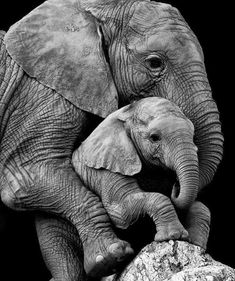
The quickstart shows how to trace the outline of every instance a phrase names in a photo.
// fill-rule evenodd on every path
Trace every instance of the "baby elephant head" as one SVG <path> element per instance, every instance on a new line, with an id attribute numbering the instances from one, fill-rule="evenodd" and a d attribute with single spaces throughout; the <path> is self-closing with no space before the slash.
<path id="1" fill-rule="evenodd" d="M 179 182 L 179 186 L 174 185 L 171 196 L 173 201 L 178 208 L 187 208 L 195 199 L 198 193 L 199 179 L 197 148 L 193 142 L 194 132 L 194 127 L 192 123 L 181 111 L 176 105 L 165 99 L 156 97 L 152 97 L 142 99 L 130 105 L 126 106 L 111 114 L 100 124 L 79 148 L 80 159 L 88 166 L 98 169 L 102 168 L 125 175 L 131 176 L 140 172 L 142 167 L 142 161 L 150 165 L 165 166 L 175 171 Z"/>

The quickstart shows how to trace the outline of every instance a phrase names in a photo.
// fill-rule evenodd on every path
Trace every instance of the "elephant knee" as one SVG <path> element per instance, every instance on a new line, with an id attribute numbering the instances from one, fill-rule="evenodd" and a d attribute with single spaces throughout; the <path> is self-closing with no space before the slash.
<path id="1" fill-rule="evenodd" d="M 8 185 L 4 187 L 1 191 L 1 199 L 4 204 L 8 207 L 18 211 L 25 210 L 27 209 L 23 207 L 23 202 L 24 200 L 22 198 L 27 196 L 22 194 L 25 193 L 21 190 L 17 190 L 16 193 L 13 188 L 9 183 Z"/>
<path id="2" fill-rule="evenodd" d="M 21 204 L 27 196 L 26 187 L 25 183 L 21 174 L 20 176 L 19 173 L 12 173 L 4 171 L 3 175 L 1 179 L 1 199 L 4 204 L 8 207 L 12 209 L 19 210 L 24 210 L 23 205 Z"/>
<path id="3" fill-rule="evenodd" d="M 15 209 L 15 196 L 14 194 L 9 187 L 4 187 L 1 191 L 1 199 L 4 204 L 8 207 L 12 209 Z"/>
<path id="4" fill-rule="evenodd" d="M 144 214 L 145 212 L 144 208 L 145 206 L 146 197 L 143 192 L 138 192 L 136 193 L 132 193 L 125 197 L 122 201 L 123 202 L 114 202 L 109 205 L 110 206 L 105 206 L 106 209 L 109 215 L 115 226 L 122 229 L 126 229 L 127 228 L 138 220 L 140 216 Z"/>
<path id="5" fill-rule="evenodd" d="M 129 215 L 129 213 L 127 209 L 124 205 L 125 204 L 117 203 L 113 203 L 108 206 L 106 206 L 106 209 L 111 220 L 116 227 L 122 229 L 127 229 L 132 223 L 132 219 Z"/>

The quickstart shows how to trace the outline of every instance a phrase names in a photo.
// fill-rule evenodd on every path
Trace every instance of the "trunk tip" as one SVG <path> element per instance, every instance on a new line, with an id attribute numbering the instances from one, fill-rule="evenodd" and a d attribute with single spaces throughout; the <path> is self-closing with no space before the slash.
<path id="1" fill-rule="evenodd" d="M 185 200 L 185 198 L 182 198 L 182 195 L 180 195 L 180 186 L 178 180 L 173 186 L 172 192 L 171 195 L 171 199 L 173 203 L 177 208 L 178 209 L 184 210 L 189 208 L 192 203 L 190 200 Z"/>

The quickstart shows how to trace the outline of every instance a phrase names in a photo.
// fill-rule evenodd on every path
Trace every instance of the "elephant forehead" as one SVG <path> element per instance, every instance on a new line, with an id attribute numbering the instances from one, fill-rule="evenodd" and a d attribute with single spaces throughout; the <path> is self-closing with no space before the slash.
<path id="1" fill-rule="evenodd" d="M 130 27 L 139 29 L 140 32 L 143 27 L 147 29 L 157 23 L 162 19 L 168 19 L 177 20 L 180 18 L 182 18 L 180 14 L 177 9 L 173 7 L 169 4 L 159 2 L 147 1 L 134 1 L 132 0 L 133 3 L 131 11 L 131 17 L 128 23 Z"/>
<path id="2" fill-rule="evenodd" d="M 165 53 L 171 58 L 178 61 L 179 63 L 186 62 L 191 60 L 202 61 L 204 60 L 203 53 L 200 45 L 196 37 L 191 35 L 193 33 L 184 32 L 183 30 L 177 29 L 173 30 L 170 26 L 165 25 L 158 29 L 156 29 L 149 34 L 146 33 L 144 37 L 136 37 L 130 40 L 128 46 L 130 50 L 134 50 L 135 52 L 140 53 L 163 51 Z"/>
<path id="3" fill-rule="evenodd" d="M 134 119 L 139 121 L 137 122 L 148 129 L 146 130 L 153 130 L 157 129 L 161 130 L 166 129 L 169 131 L 172 131 L 177 128 L 185 129 L 190 132 L 194 133 L 194 127 L 192 123 L 183 113 L 178 106 L 166 99 L 157 97 L 150 97 L 141 100 L 135 103 L 135 110 Z"/>
<path id="4" fill-rule="evenodd" d="M 186 118 L 182 118 L 174 116 L 169 116 L 169 115 L 164 118 L 160 118 L 152 119 L 153 120 L 149 123 L 148 130 L 154 132 L 155 130 L 159 131 L 164 134 L 169 134 L 175 132 L 175 131 L 186 132 L 189 134 L 193 135 L 194 133 L 194 127 L 191 121 Z"/>
<path id="5" fill-rule="evenodd" d="M 172 115 L 177 116 L 181 118 L 186 118 L 178 106 L 166 99 L 158 97 L 148 97 L 137 102 L 136 105 L 136 114 L 138 118 L 144 122 L 149 123 L 152 119 L 161 118 L 159 119 L 164 118 L 167 116 Z"/>
<path id="6" fill-rule="evenodd" d="M 192 32 L 186 32 L 180 29 L 174 30 L 169 27 L 165 27 L 167 28 L 162 27 L 162 28 L 156 31 L 156 33 L 151 36 L 149 36 L 146 42 L 146 47 L 149 51 L 164 50 L 168 51 L 168 56 L 177 59 L 179 63 L 186 62 L 190 60 L 203 61 L 203 55 L 201 47 L 196 37 L 192 36 Z"/>
<path id="7" fill-rule="evenodd" d="M 201 47 L 196 37 L 177 9 L 176 9 L 170 5 L 161 3 L 153 3 L 145 2 L 142 9 L 137 9 L 129 23 L 129 32 L 127 32 L 128 44 L 129 49 L 135 50 L 136 52 L 140 53 L 148 51 L 166 50 L 171 53 L 174 58 L 179 57 L 183 62 L 192 57 L 197 60 L 203 60 L 203 55 Z"/>

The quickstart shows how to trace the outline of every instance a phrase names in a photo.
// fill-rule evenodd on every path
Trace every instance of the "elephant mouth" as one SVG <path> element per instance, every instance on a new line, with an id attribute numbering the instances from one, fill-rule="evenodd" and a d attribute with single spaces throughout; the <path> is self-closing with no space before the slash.
<path id="1" fill-rule="evenodd" d="M 175 171 L 172 170 L 166 167 L 162 166 L 163 167 L 155 167 L 151 170 L 149 167 L 145 169 L 143 168 L 140 173 L 136 175 L 138 183 L 142 190 L 146 191 L 147 192 L 159 192 L 165 195 L 170 198 L 172 193 L 172 189 L 173 189 L 175 193 L 174 193 L 176 197 L 177 197 L 180 191 L 180 186 L 178 178 Z"/>
<path id="2" fill-rule="evenodd" d="M 176 179 L 173 185 L 172 194 L 174 197 L 175 198 L 177 198 L 179 196 L 180 192 L 180 185 L 178 177 L 176 175 Z"/>

